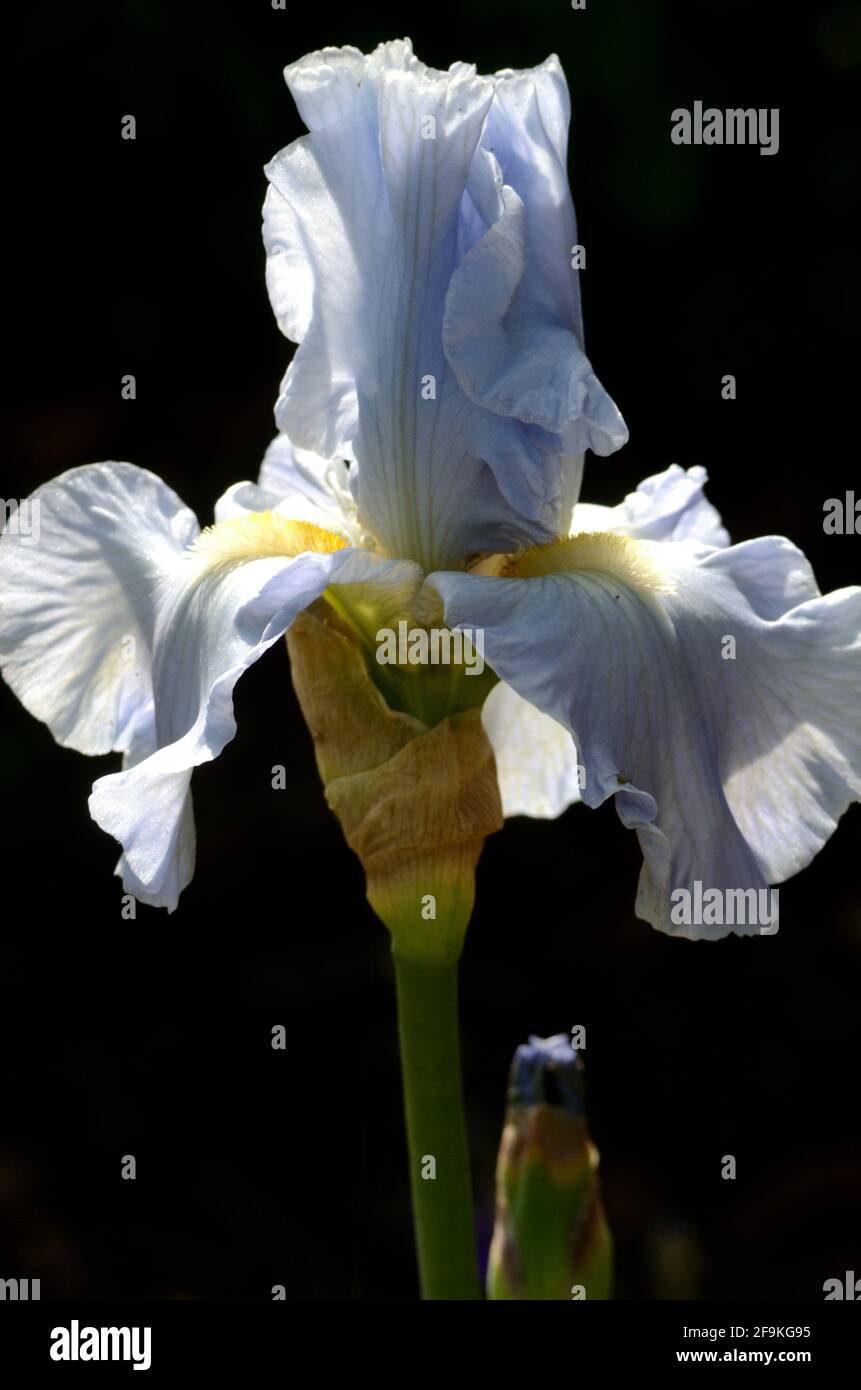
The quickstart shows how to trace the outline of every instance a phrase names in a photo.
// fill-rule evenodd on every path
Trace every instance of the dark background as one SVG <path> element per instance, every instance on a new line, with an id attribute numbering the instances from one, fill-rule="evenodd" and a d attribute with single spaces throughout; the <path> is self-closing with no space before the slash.
<path id="1" fill-rule="evenodd" d="M 628 420 L 632 441 L 617 457 L 588 461 L 584 497 L 609 503 L 670 462 L 709 467 L 712 495 L 735 538 L 784 532 L 808 552 L 824 590 L 858 580 L 858 538 L 823 535 L 823 501 L 858 485 L 854 358 L 860 297 L 852 217 L 861 26 L 854 6 L 592 0 L 578 13 L 563 0 L 330 8 L 327 4 L 122 2 L 30 5 L 6 67 L 5 411 L 0 492 L 16 498 L 69 467 L 106 458 L 129 459 L 160 474 L 206 521 L 223 488 L 255 473 L 273 429 L 272 407 L 290 349 L 268 309 L 259 226 L 266 160 L 302 132 L 280 68 L 314 47 L 412 35 L 419 56 L 435 66 L 472 58 L 484 72 L 561 55 L 574 96 L 571 173 L 588 268 L 582 278 L 589 356 Z M 194 774 L 199 868 L 175 916 L 139 907 L 136 922 L 121 920 L 115 846 L 87 817 L 89 785 L 117 763 L 66 752 L 0 687 L 3 846 L 0 1158 L 0 1277 L 42 1277 L 42 1295 L 265 1298 L 277 1282 L 296 1300 L 415 1297 L 388 938 L 364 902 L 361 873 L 325 805 L 280 643 L 237 688 L 238 736 L 218 761 Z M 782 887 L 778 937 L 694 944 L 661 936 L 632 915 L 640 852 L 609 806 L 546 823 L 515 820 L 486 845 L 462 973 L 465 1078 L 483 1239 L 491 1226 L 493 1170 L 511 1051 L 528 1035 L 586 1026 L 589 1093 L 623 1298 L 822 1298 L 822 1281 L 861 1267 L 858 1077 L 861 940 L 857 807 L 806 874 Z M 671 145 L 669 111 L 698 99 L 711 106 L 780 106 L 780 151 Z M 138 400 L 120 400 L 120 376 L 137 375 Z M 121 116 L 137 116 L 137 142 L 120 140 Z M 274 763 L 287 765 L 289 791 L 271 790 Z M 738 400 L 720 399 L 723 373 L 737 375 Z M 137 1156 L 137 1181 L 119 1178 L 125 1153 Z M 270 1048 L 275 1023 L 287 1027 L 287 1053 Z M 726 1153 L 738 1158 L 736 1182 L 719 1177 Z"/>

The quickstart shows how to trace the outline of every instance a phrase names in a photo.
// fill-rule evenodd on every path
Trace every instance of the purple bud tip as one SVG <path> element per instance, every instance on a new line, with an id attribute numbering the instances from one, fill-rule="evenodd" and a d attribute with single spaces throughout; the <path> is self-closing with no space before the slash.
<path id="1" fill-rule="evenodd" d="M 583 1063 L 570 1038 L 561 1034 L 545 1039 L 530 1035 L 529 1042 L 518 1047 L 513 1058 L 509 1081 L 509 1103 L 513 1105 L 530 1106 L 542 1103 L 561 1107 L 570 1113 L 581 1115 L 585 1112 L 583 1088 Z"/>

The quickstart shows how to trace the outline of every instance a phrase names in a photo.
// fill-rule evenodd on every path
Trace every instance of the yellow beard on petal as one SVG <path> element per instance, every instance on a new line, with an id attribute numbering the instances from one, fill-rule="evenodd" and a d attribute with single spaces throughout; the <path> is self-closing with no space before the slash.
<path id="1" fill-rule="evenodd" d="M 348 543 L 344 538 L 312 523 L 290 519 L 271 510 L 229 519 L 207 528 L 195 539 L 190 548 L 192 554 L 201 557 L 209 568 L 263 558 L 282 556 L 290 558 L 309 552 L 327 554 L 346 548 Z"/>
<path id="2" fill-rule="evenodd" d="M 606 575 L 636 592 L 670 593 L 675 587 L 673 575 L 657 561 L 663 548 L 653 542 L 642 541 L 613 532 L 582 532 L 544 545 L 533 547 L 517 556 L 511 557 L 500 575 L 507 578 L 532 578 L 580 572 Z"/>

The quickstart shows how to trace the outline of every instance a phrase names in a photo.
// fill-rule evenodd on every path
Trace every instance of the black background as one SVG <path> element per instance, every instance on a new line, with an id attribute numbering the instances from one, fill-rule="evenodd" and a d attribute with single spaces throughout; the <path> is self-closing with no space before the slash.
<path id="1" fill-rule="evenodd" d="M 853 355 L 861 294 L 849 205 L 855 162 L 861 26 L 853 6 L 591 0 L 581 13 L 561 1 L 350 6 L 129 1 L 29 6 L 5 75 L 5 389 L 1 492 L 15 498 L 73 465 L 124 458 L 159 473 L 205 520 L 226 485 L 257 473 L 290 345 L 278 333 L 266 298 L 259 227 L 266 160 L 302 132 L 280 68 L 312 48 L 349 42 L 364 49 L 408 31 L 426 63 L 473 59 L 484 72 L 561 56 L 574 97 L 571 173 L 588 268 L 582 277 L 588 353 L 632 430 L 622 454 L 587 463 L 584 498 L 611 503 L 669 462 L 709 467 L 710 493 L 735 538 L 785 533 L 808 552 L 824 590 L 858 579 L 857 538 L 823 535 L 823 502 L 858 484 Z M 238 736 L 217 762 L 194 774 L 199 868 L 175 915 L 139 907 L 136 922 L 121 920 L 115 845 L 87 819 L 89 785 L 117 763 L 66 752 L 0 687 L 3 846 L 0 1158 L 0 1277 L 42 1277 L 42 1296 L 267 1298 L 274 1282 L 299 1299 L 415 1297 L 391 974 L 385 933 L 364 902 L 361 873 L 325 806 L 281 643 L 237 687 Z M 861 928 L 856 807 L 805 875 L 781 887 L 781 932 L 774 938 L 693 944 L 664 937 L 632 916 L 639 851 L 609 805 L 546 823 L 515 820 L 486 845 L 462 972 L 464 1063 L 482 1241 L 490 1235 L 494 1160 L 511 1051 L 528 1035 L 586 1026 L 590 1101 L 623 1298 L 821 1298 L 824 1279 L 861 1268 L 858 1082 Z M 669 111 L 699 99 L 707 105 L 780 107 L 780 152 L 671 145 Z M 121 401 L 120 376 L 137 375 L 137 401 Z M 290 790 L 271 789 L 271 767 L 286 765 Z M 721 400 L 720 378 L 737 376 L 738 400 Z M 287 1027 L 287 1052 L 271 1050 L 273 1024 Z M 125 113 L 137 116 L 137 141 L 119 138 Z M 137 1181 L 119 1178 L 125 1153 L 137 1156 Z M 737 1157 L 737 1180 L 720 1179 L 722 1155 Z"/>

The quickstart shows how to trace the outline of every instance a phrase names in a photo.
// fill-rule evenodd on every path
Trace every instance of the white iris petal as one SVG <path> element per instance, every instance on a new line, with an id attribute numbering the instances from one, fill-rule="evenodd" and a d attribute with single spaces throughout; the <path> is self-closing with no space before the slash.
<path id="1" fill-rule="evenodd" d="M 484 78 L 462 63 L 443 73 L 423 66 L 405 41 L 383 45 L 367 57 L 350 48 L 311 54 L 284 74 L 310 132 L 278 155 L 266 169 L 271 183 L 264 210 L 268 287 L 280 326 L 300 346 L 285 376 L 276 412 L 279 425 L 301 448 L 354 462 L 359 518 L 388 554 L 413 558 L 427 567 L 461 566 L 470 554 L 548 540 L 557 534 L 576 496 L 585 447 L 606 453 L 624 443 L 626 429 L 583 354 L 577 277 L 568 243 L 576 231 L 566 171 L 568 94 L 557 59 L 531 72 Z"/>
<path id="2" fill-rule="evenodd" d="M 682 924 L 671 918 L 671 894 L 677 890 L 762 890 L 805 867 L 833 832 L 840 816 L 861 792 L 861 588 L 820 595 L 804 556 L 786 540 L 772 537 L 720 549 L 696 539 L 636 540 L 628 505 L 621 533 L 586 533 L 523 557 L 519 577 L 497 578 L 452 573 L 430 576 L 452 625 L 484 628 L 485 656 L 504 682 L 571 733 L 585 771 L 582 800 L 594 808 L 612 795 L 623 823 L 637 831 L 644 858 L 637 900 L 637 914 L 666 932 L 700 937 L 758 930 L 761 924 Z M 663 528 L 667 535 L 714 531 L 714 517 L 702 507 L 698 475 L 688 493 L 691 518 L 664 505 L 682 480 L 674 473 L 650 480 L 637 493 L 655 505 L 642 507 L 637 524 L 644 533 Z M 539 763 L 534 795 L 541 800 L 546 774 Z"/>
<path id="3" fill-rule="evenodd" d="M 41 504 L 41 543 L 31 548 L 9 534 L 0 539 L 3 621 L 0 630 L 0 668 L 25 705 L 48 724 L 59 741 L 89 754 L 123 750 L 124 769 L 97 780 L 89 802 L 94 820 L 124 846 L 119 868 L 126 889 L 143 902 L 172 909 L 194 873 L 194 832 L 190 787 L 192 768 L 217 756 L 235 732 L 232 695 L 237 678 L 285 632 L 297 614 L 321 595 L 329 583 L 369 585 L 371 593 L 412 595 L 422 576 L 417 566 L 351 547 L 349 503 L 338 489 L 327 488 L 323 461 L 288 457 L 282 443 L 268 462 L 265 494 L 277 498 L 276 510 L 249 509 L 224 498 L 216 509 L 222 524 L 201 535 L 193 513 L 156 477 L 128 464 L 98 464 L 74 470 L 34 494 Z M 318 528 L 320 521 L 341 522 L 339 530 Z"/>

